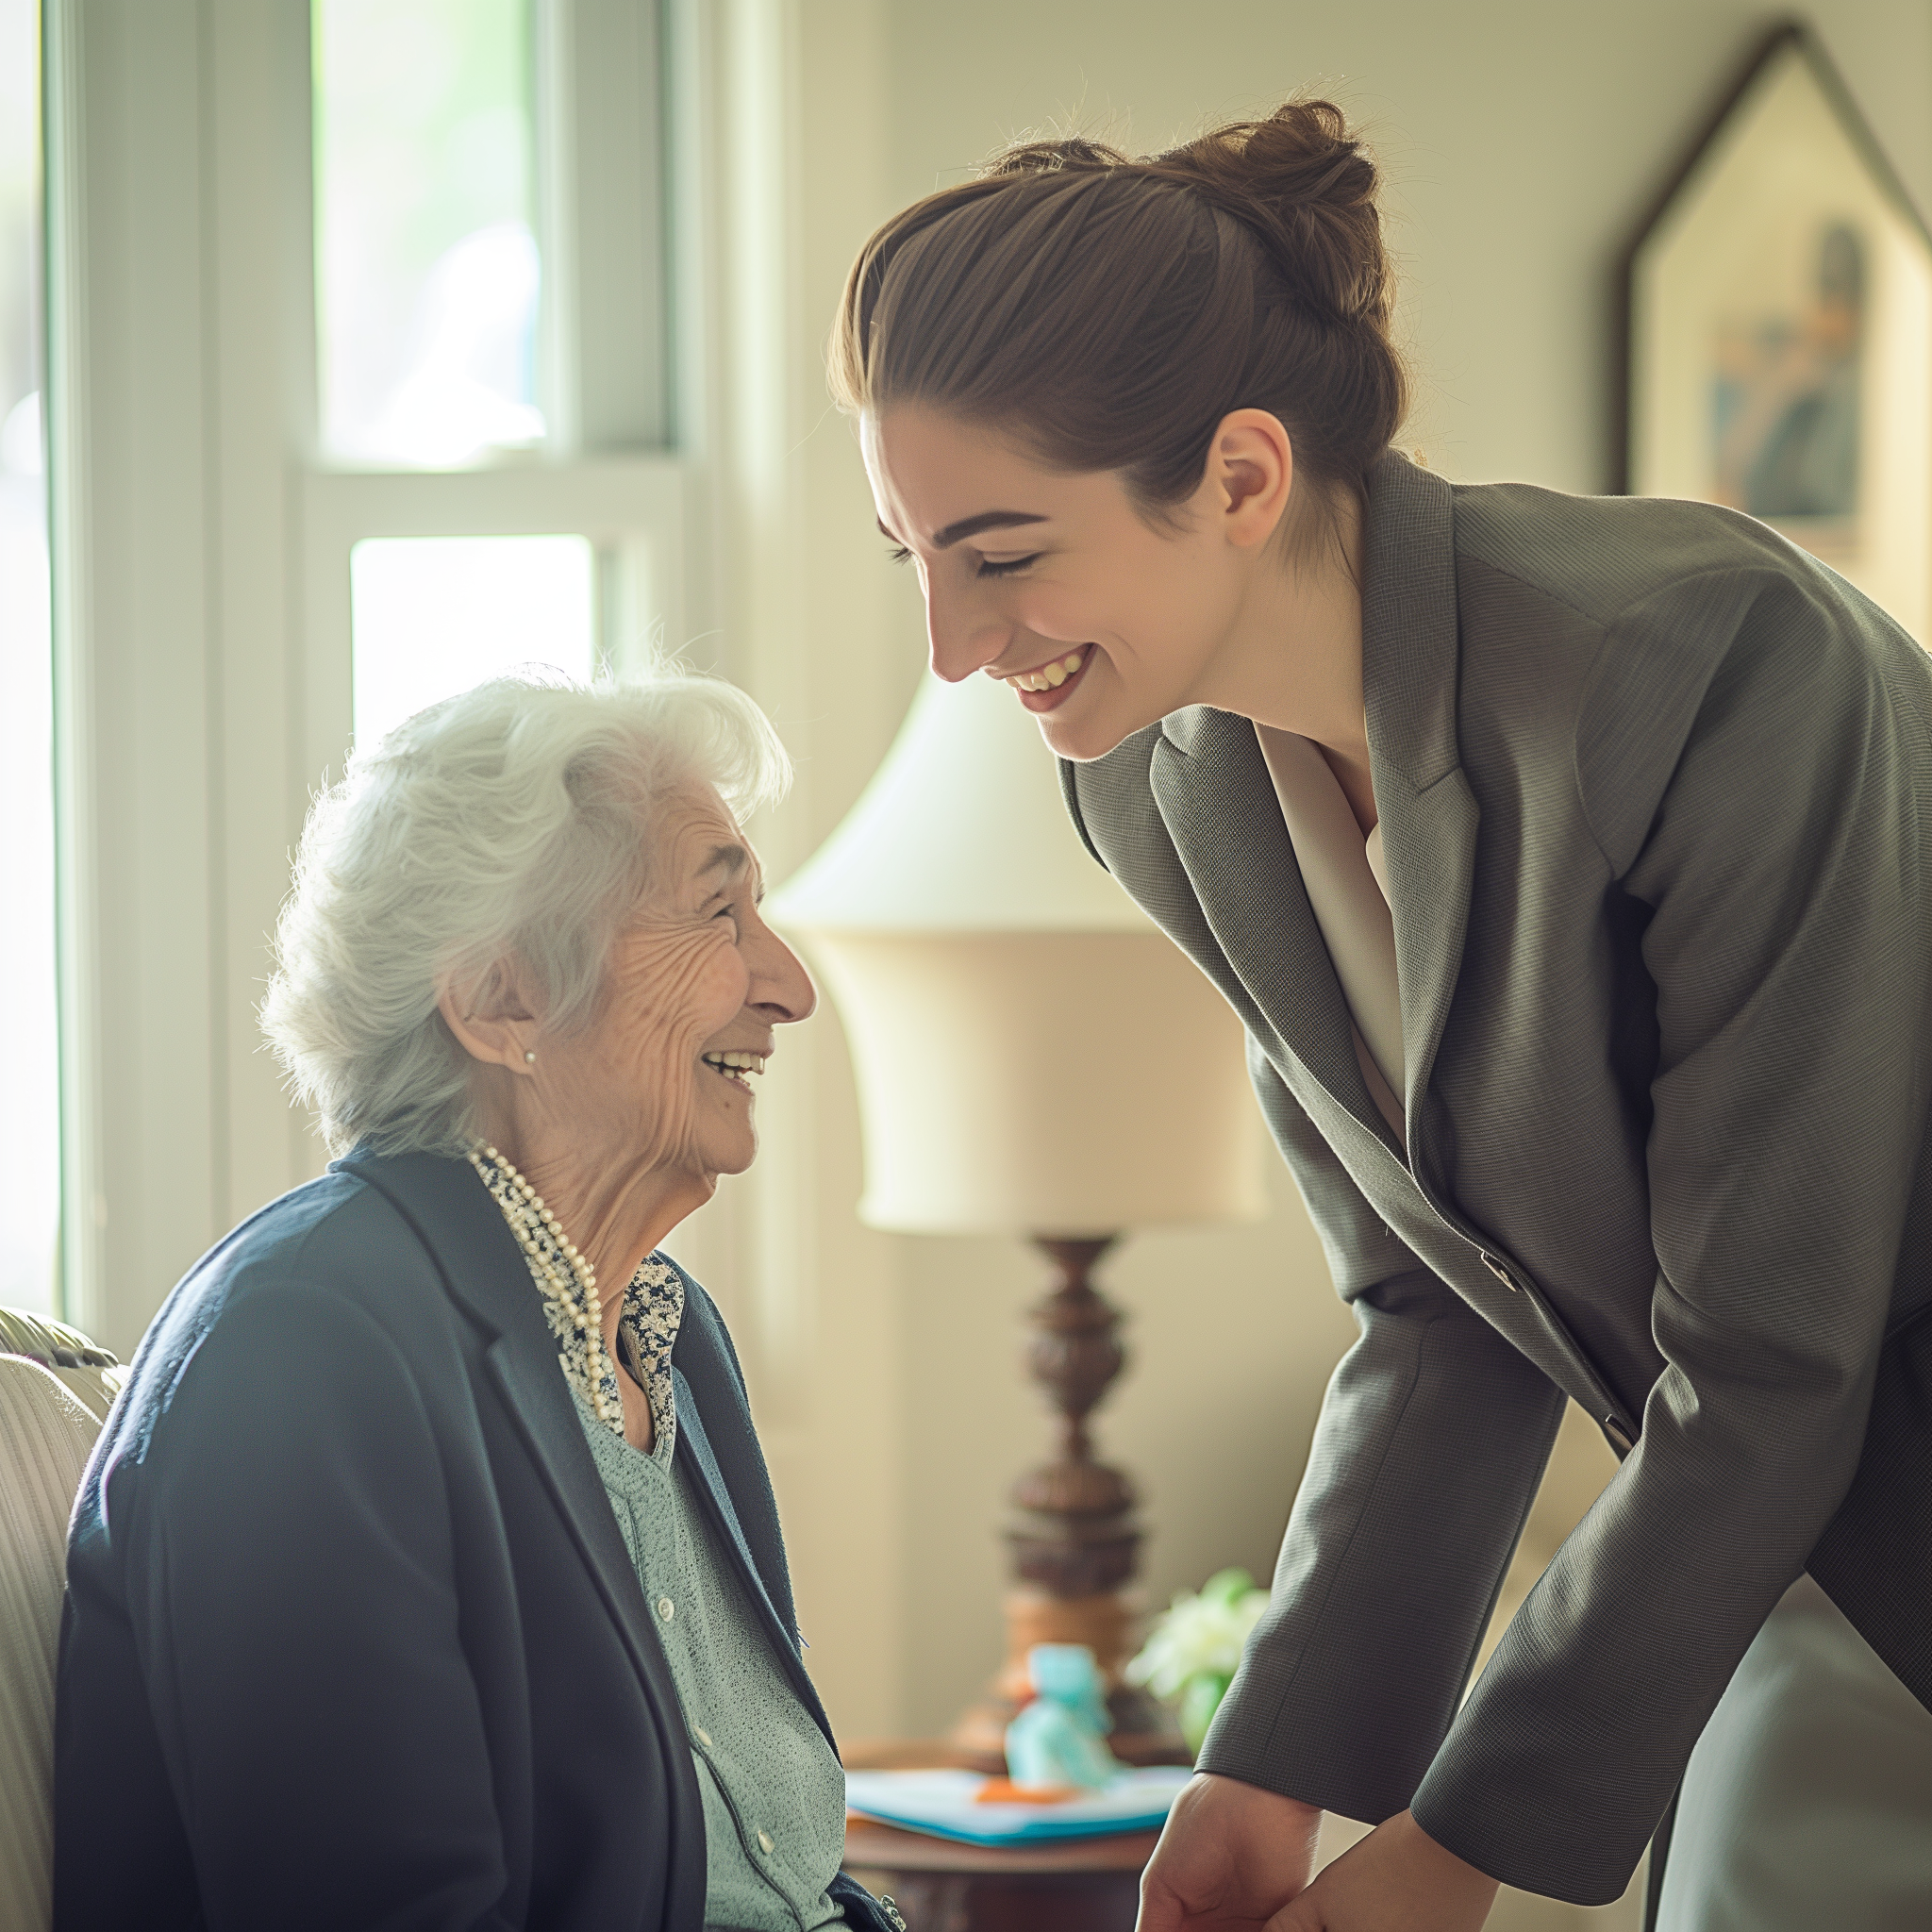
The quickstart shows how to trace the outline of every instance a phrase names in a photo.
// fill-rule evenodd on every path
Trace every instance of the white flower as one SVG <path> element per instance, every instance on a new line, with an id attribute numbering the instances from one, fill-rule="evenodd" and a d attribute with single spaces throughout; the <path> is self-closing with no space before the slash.
<path id="1" fill-rule="evenodd" d="M 1169 1700 L 1179 1697 L 1190 1680 L 1201 1676 L 1231 1677 L 1239 1665 L 1244 1644 L 1269 1602 L 1268 1591 L 1255 1587 L 1248 1572 L 1230 1568 L 1210 1578 L 1199 1594 L 1176 1593 L 1168 1611 L 1157 1620 L 1141 1651 L 1126 1665 L 1124 1674 L 1129 1682 L 1148 1688 L 1158 1697 Z"/>

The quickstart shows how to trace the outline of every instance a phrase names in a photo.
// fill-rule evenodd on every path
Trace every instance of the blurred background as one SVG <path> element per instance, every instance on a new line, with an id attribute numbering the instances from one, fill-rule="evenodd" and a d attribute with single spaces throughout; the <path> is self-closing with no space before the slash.
<path id="1" fill-rule="evenodd" d="M 255 1034 L 267 942 L 307 799 L 357 738 L 508 663 L 623 669 L 661 639 L 741 681 L 769 708 L 800 765 L 795 794 L 754 831 L 777 879 L 821 845 L 877 767 L 923 676 L 923 625 L 911 576 L 887 568 L 850 428 L 827 405 L 820 348 L 848 261 L 881 219 L 1021 134 L 1078 128 L 1140 151 L 1310 89 L 1341 101 L 1378 150 L 1417 399 L 1406 438 L 1441 474 L 1596 492 L 1618 485 L 1621 256 L 1771 18 L 1743 0 L 1481 0 L 1166 6 L 1106 0 L 0 0 L 0 809 L 9 846 L 0 1001 L 13 1017 L 0 1152 L 15 1193 L 0 1235 L 0 1302 L 60 1310 L 125 1357 L 174 1279 L 225 1227 L 321 1164 Z M 859 1125 L 844 1038 L 829 1006 L 779 1055 L 763 1091 L 764 1156 L 672 1242 L 723 1302 L 740 1340 L 791 1540 L 812 1669 L 844 1735 L 923 1736 L 947 1725 L 999 1659 L 1004 1492 L 1045 1443 L 1045 1419 L 1016 1361 L 1042 1266 L 1017 1239 L 885 1234 L 861 1225 Z M 1230 1563 L 1268 1575 L 1326 1375 L 1353 1335 L 1294 1191 L 1270 1155 L 1264 1220 L 1133 1235 L 1105 1267 L 1132 1358 L 1097 1427 L 1142 1492 L 1149 1605 Z M 1922 0 L 1830 0 L 1811 21 L 1918 206 L 1932 206 L 1932 8 Z M 1610 1465 L 1579 1436 L 1533 1535 L 1553 1545 Z"/>

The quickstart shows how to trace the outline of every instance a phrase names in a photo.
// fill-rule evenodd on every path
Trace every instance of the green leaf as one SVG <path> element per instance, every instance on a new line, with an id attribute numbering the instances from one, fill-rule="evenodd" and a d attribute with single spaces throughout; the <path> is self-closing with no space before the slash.
<path id="1" fill-rule="evenodd" d="M 1191 1754 L 1198 1757 L 1208 1730 L 1231 1681 L 1230 1675 L 1218 1673 L 1201 1673 L 1190 1678 L 1183 1689 L 1176 1716 L 1179 1727 Z"/>

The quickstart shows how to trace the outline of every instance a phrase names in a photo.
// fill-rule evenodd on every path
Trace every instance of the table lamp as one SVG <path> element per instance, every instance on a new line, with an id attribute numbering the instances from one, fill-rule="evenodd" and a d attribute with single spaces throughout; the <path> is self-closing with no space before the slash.
<path id="1" fill-rule="evenodd" d="M 1126 1588 L 1136 1574 L 1140 1538 L 1128 1479 L 1094 1457 L 1087 1422 L 1124 1363 L 1116 1313 L 1090 1279 L 1098 1258 L 1130 1226 L 1257 1218 L 1264 1211 L 1258 1134 L 1239 1023 L 1215 990 L 1082 848 L 1058 794 L 1054 764 L 1031 718 L 1004 687 L 980 675 L 950 687 L 928 675 L 885 760 L 854 808 L 821 849 L 771 898 L 766 916 L 799 938 L 837 1005 L 853 1053 L 865 1149 L 860 1219 L 880 1230 L 938 1235 L 1008 1233 L 1029 1237 L 1053 1264 L 1054 1287 L 1033 1311 L 1032 1370 L 1059 1415 L 1058 1455 L 1014 1486 L 1007 1658 L 984 1700 L 965 1714 L 951 1741 L 963 1762 L 1001 1770 L 1005 1723 L 1026 1698 L 1025 1652 L 1036 1641 L 1088 1643 L 1106 1674 L 1117 1755 L 1132 1762 L 1185 1761 L 1187 1753 L 1164 1711 L 1119 1677 L 1133 1637 Z"/>

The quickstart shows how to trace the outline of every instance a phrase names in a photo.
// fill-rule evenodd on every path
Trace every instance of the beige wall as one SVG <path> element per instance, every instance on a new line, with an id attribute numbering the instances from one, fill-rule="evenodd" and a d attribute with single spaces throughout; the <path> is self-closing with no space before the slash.
<path id="1" fill-rule="evenodd" d="M 1071 121 L 1145 147 L 1312 83 L 1368 123 L 1383 157 L 1421 405 L 1413 435 L 1446 474 L 1596 491 L 1608 482 L 1612 267 L 1623 241 L 1766 19 L 1736 0 L 1624 0 L 1613 8 L 1516 0 L 1357 0 L 1345 7 L 1224 0 L 1212 8 L 1124 1 L 741 0 L 721 9 L 747 31 L 794 36 L 797 83 L 782 108 L 791 280 L 767 406 L 767 483 L 789 506 L 789 536 L 762 551 L 766 600 L 741 669 L 775 708 L 803 767 L 800 799 L 765 835 L 779 872 L 831 828 L 881 754 L 917 675 L 922 631 L 910 583 L 884 564 L 846 426 L 826 412 L 814 358 L 846 260 L 871 226 L 897 205 L 958 175 L 1001 138 Z M 743 1341 L 789 1521 L 814 1670 L 848 1736 L 941 1727 L 997 1657 L 1000 1497 L 1047 1436 L 1017 1367 L 1021 1314 L 1041 1274 L 1018 1242 L 888 1239 L 858 1227 L 856 1116 L 835 1017 L 825 1014 L 774 1067 L 762 1168 L 691 1231 L 685 1245 L 722 1291 Z M 1100 1431 L 1147 1498 L 1147 1590 L 1155 1602 L 1228 1560 L 1268 1569 L 1329 1368 L 1351 1336 L 1291 1187 L 1278 1178 L 1273 1219 L 1251 1229 L 1137 1236 L 1108 1268 L 1111 1289 L 1131 1316 L 1132 1368 Z M 1824 11 L 1822 31 L 1908 182 L 1932 204 L 1932 8 L 1897 0 L 1847 0 Z M 1607 1464 L 1582 1434 L 1544 1531 L 1582 1506 Z M 755 1255 L 755 1226 L 787 1252 Z"/>
<path id="2" fill-rule="evenodd" d="M 1620 0 L 1613 6 L 1543 0 L 1221 0 L 1210 8 L 1117 0 L 987 0 L 967 8 L 906 0 L 893 9 L 893 186 L 904 200 L 953 178 L 1001 140 L 1074 120 L 1138 149 L 1161 145 L 1207 122 L 1263 110 L 1287 92 L 1309 86 L 1333 93 L 1373 134 L 1389 176 L 1394 241 L 1403 267 L 1403 321 L 1421 379 L 1418 430 L 1441 467 L 1458 477 L 1525 479 L 1584 492 L 1607 488 L 1611 274 L 1621 244 L 1757 38 L 1785 11 L 1733 0 Z M 1811 10 L 1823 38 L 1923 208 L 1932 206 L 1932 10 L 1920 0 L 1830 0 Z"/>

